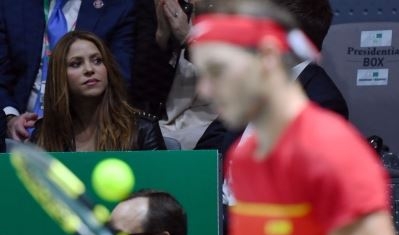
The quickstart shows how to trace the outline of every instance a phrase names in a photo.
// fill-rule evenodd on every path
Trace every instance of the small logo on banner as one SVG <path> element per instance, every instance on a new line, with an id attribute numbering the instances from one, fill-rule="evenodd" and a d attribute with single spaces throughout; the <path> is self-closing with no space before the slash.
<path id="1" fill-rule="evenodd" d="M 389 71 L 388 69 L 359 69 L 357 73 L 357 86 L 375 86 L 388 85 L 388 81 Z"/>
<path id="2" fill-rule="evenodd" d="M 99 9 L 103 7 L 104 6 L 104 2 L 101 0 L 96 0 L 93 2 L 93 6 L 97 9 Z"/>
<path id="3" fill-rule="evenodd" d="M 387 47 L 392 45 L 392 30 L 380 30 L 378 31 L 362 31 L 361 34 L 361 47 Z"/>

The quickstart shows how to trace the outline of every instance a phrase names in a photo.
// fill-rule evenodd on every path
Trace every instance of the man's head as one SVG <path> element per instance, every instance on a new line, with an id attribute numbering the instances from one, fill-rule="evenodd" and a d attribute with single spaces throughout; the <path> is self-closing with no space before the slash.
<path id="1" fill-rule="evenodd" d="M 267 1 L 257 0 L 246 1 L 232 0 L 230 1 L 216 1 L 210 12 L 200 15 L 195 21 L 195 25 L 191 35 L 193 61 L 197 66 L 200 77 L 197 87 L 199 94 L 213 102 L 225 123 L 232 128 L 240 127 L 255 119 L 261 113 L 266 111 L 270 100 L 274 100 L 273 95 L 286 83 L 291 82 L 290 75 L 291 67 L 299 62 L 299 58 L 306 59 L 315 55 L 315 49 L 302 33 L 298 30 L 294 20 L 290 14 Z"/>
<path id="2" fill-rule="evenodd" d="M 313 42 L 319 50 L 321 50 L 323 41 L 330 27 L 333 15 L 332 10 L 330 4 L 328 0 L 270 0 L 277 5 L 287 9 L 295 18 L 299 24 L 301 28 Z"/>
<path id="3" fill-rule="evenodd" d="M 154 190 L 140 190 L 128 199 L 118 204 L 112 213 L 111 219 L 113 227 L 117 230 L 130 234 L 157 235 L 187 235 L 187 222 L 186 215 L 182 207 L 176 199 L 168 193 Z"/>

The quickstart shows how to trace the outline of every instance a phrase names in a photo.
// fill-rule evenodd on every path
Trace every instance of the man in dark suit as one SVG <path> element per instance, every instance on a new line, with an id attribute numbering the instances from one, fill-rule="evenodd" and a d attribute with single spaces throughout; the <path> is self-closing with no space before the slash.
<path id="1" fill-rule="evenodd" d="M 305 61 L 292 69 L 297 76 L 297 78 L 310 100 L 325 108 L 335 112 L 343 117 L 343 118 L 348 119 L 348 108 L 345 100 L 341 93 L 333 81 L 321 66 L 311 61 Z M 291 12 L 298 22 L 303 30 L 318 49 L 321 50 L 324 38 L 326 36 L 332 21 L 332 10 L 328 0 L 270 0 L 273 2 Z M 225 153 L 231 144 L 242 135 L 243 130 L 237 130 L 235 131 L 229 131 L 225 136 L 222 146 L 221 152 Z"/>
<path id="2" fill-rule="evenodd" d="M 18 140 L 26 139 L 29 135 L 25 128 L 32 127 L 37 117 L 32 108 L 28 105 L 34 91 L 34 85 L 38 80 L 38 74 L 41 69 L 42 51 L 47 20 L 45 16 L 54 5 L 54 0 L 45 1 L 41 0 L 0 0 L 0 108 L 7 114 L 8 137 Z M 129 86 L 131 78 L 131 66 L 134 52 L 133 45 L 134 15 L 133 17 L 134 0 L 67 0 L 62 9 L 68 24 L 68 30 L 84 30 L 93 32 L 104 40 L 115 56 Z"/>
<path id="3" fill-rule="evenodd" d="M 317 48 L 321 51 L 324 38 L 326 36 L 332 21 L 332 10 L 328 0 L 271 0 L 276 4 L 289 10 L 299 23 L 302 29 L 312 41 Z M 324 70 L 324 69 L 315 63 L 309 61 L 306 66 L 299 74 L 298 79 L 310 99 L 323 107 L 333 111 L 348 119 L 348 110 L 346 102 L 344 98 L 332 80 Z"/>
<path id="4" fill-rule="evenodd" d="M 346 119 L 348 119 L 348 110 L 346 102 L 341 93 L 336 86 L 332 80 L 322 67 L 314 63 L 311 63 L 305 67 L 305 68 L 299 76 L 298 79 L 305 91 L 309 98 L 313 101 L 317 103 L 321 106 L 335 112 L 340 115 Z"/>

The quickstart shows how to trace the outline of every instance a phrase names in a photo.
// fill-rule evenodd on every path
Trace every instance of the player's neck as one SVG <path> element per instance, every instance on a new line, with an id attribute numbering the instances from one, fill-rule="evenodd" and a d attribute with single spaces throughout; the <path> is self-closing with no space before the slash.
<path id="1" fill-rule="evenodd" d="M 278 91 L 269 97 L 269 101 L 266 108 L 261 113 L 256 120 L 253 121 L 258 138 L 258 142 L 257 157 L 259 160 L 263 160 L 273 148 L 281 135 L 289 125 L 301 112 L 306 106 L 308 102 L 308 99 L 297 82 L 291 82 L 283 90 Z"/>

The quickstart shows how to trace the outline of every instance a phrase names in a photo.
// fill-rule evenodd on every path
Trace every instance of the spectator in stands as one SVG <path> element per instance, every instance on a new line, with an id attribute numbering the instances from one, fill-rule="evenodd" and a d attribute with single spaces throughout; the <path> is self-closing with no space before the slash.
<path id="1" fill-rule="evenodd" d="M 214 11 L 199 16 L 196 20 L 191 40 L 193 60 L 198 69 L 199 76 L 198 89 L 201 96 L 212 101 L 219 112 L 220 116 L 229 127 L 234 128 L 252 123 L 254 127 L 250 135 L 230 151 L 231 168 L 231 186 L 237 202 L 230 210 L 229 235 L 251 234 L 274 235 L 278 234 L 321 235 L 394 234 L 389 211 L 387 176 L 375 154 L 356 130 L 346 121 L 334 113 L 319 107 L 310 102 L 299 83 L 293 79 L 291 67 L 298 63 L 299 58 L 303 60 L 318 58 L 318 53 L 298 27 L 289 13 L 267 1 L 261 0 L 244 1 L 240 0 L 220 0 L 215 2 Z"/>
<path id="2" fill-rule="evenodd" d="M 319 66 L 316 61 L 311 61 L 307 60 L 301 62 L 293 67 L 293 75 L 300 82 L 308 97 L 322 107 L 333 111 L 339 114 L 346 119 L 348 119 L 348 108 L 345 100 L 341 93 L 332 80 L 322 67 Z M 324 39 L 328 32 L 333 16 L 331 6 L 328 0 L 269 0 L 277 5 L 288 10 L 296 19 L 300 27 L 306 34 L 316 47 L 321 50 Z M 225 137 L 222 149 L 222 153 L 224 153 L 232 143 L 243 134 L 243 130 L 236 130 L 234 131 L 229 131 Z"/>
<path id="3" fill-rule="evenodd" d="M 300 64 L 295 66 L 293 70 L 298 79 L 305 90 L 309 98 L 317 103 L 321 106 L 337 113 L 348 119 L 348 108 L 345 100 L 341 93 L 332 80 L 322 67 L 321 67 L 314 61 L 305 61 Z M 322 49 L 323 42 L 329 30 L 333 16 L 331 6 L 328 0 L 270 0 L 274 3 L 286 9 L 293 14 L 300 26 L 300 27 L 312 41 L 319 51 Z"/>
<path id="4" fill-rule="evenodd" d="M 128 85 L 131 79 L 131 66 L 134 53 L 133 42 L 134 19 L 133 12 L 135 1 L 131 0 L 47 0 L 43 1 L 7 0 L 1 0 L 0 6 L 0 109 L 4 110 L 7 116 L 7 127 L 8 137 L 17 140 L 23 140 L 29 137 L 28 128 L 32 127 L 34 122 L 42 112 L 42 101 L 45 84 L 45 79 L 48 57 L 58 38 L 69 31 L 78 30 L 85 30 L 93 32 L 105 41 L 107 45 L 111 50 L 122 70 L 123 76 Z"/>
<path id="5" fill-rule="evenodd" d="M 152 190 L 142 190 L 133 194 L 133 196 L 126 200 L 118 204 L 112 213 L 111 222 L 115 230 L 130 234 L 148 234 L 171 235 L 187 235 L 187 221 L 186 214 L 178 201 L 171 195 L 165 192 Z"/>
<path id="6" fill-rule="evenodd" d="M 164 136 L 176 139 L 181 143 L 182 149 L 215 149 L 219 147 L 225 132 L 224 128 L 219 121 L 209 125 L 218 117 L 210 107 L 210 104 L 200 99 L 195 92 L 196 77 L 194 65 L 189 61 L 188 51 L 185 45 L 186 37 L 191 27 L 190 18 L 192 17 L 193 7 L 191 0 L 160 0 L 148 1 L 144 0 L 140 4 L 142 9 L 147 9 L 148 13 L 138 12 L 137 22 L 143 31 L 137 30 L 137 46 L 141 45 L 145 48 L 137 51 L 144 56 L 137 60 L 135 68 L 137 73 L 133 93 L 138 102 L 138 106 L 158 115 L 160 119 L 159 123 Z M 155 42 L 152 46 L 148 45 L 151 40 Z"/>
<path id="7" fill-rule="evenodd" d="M 136 110 L 130 107 L 127 101 L 123 79 L 110 51 L 100 39 L 92 33 L 80 31 L 73 31 L 66 34 L 55 47 L 49 62 L 49 70 L 44 99 L 44 117 L 36 123 L 36 129 L 31 140 L 48 151 L 94 151 L 117 150 L 150 149 L 166 149 L 163 140 L 157 121 L 144 117 Z"/>
<path id="8" fill-rule="evenodd" d="M 144 111 L 152 114 L 160 118 L 165 115 L 165 105 L 167 97 L 173 81 L 174 70 L 173 66 L 169 65 L 169 61 L 171 56 L 171 52 L 166 52 L 162 50 L 156 41 L 157 21 L 156 8 L 153 0 L 136 0 L 136 9 L 141 9 L 135 12 L 135 23 L 134 34 L 135 56 L 134 63 L 132 67 L 134 77 L 131 94 L 132 98 L 131 102 L 138 108 Z"/>

